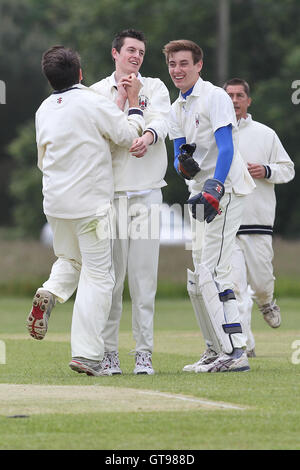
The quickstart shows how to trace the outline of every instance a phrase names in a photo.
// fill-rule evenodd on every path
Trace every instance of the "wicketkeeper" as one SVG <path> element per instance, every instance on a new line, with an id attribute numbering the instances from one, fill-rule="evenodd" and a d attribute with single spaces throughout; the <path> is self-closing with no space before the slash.
<path id="1" fill-rule="evenodd" d="M 203 65 L 203 52 L 197 44 L 187 40 L 179 40 L 168 43 L 163 50 L 172 80 L 180 92 L 178 99 L 172 104 L 172 118 L 170 136 L 174 141 L 175 158 L 174 162 L 176 170 L 187 181 L 191 196 L 188 202 L 190 209 L 193 238 L 192 243 L 194 272 L 188 271 L 188 290 L 207 348 L 200 360 L 195 363 L 184 367 L 183 371 L 208 372 L 239 371 L 250 370 L 246 352 L 246 338 L 242 331 L 239 314 L 231 277 L 231 258 L 236 234 L 242 217 L 244 196 L 252 191 L 255 185 L 238 151 L 236 142 L 237 124 L 232 103 L 225 91 L 202 79 L 199 75 Z"/>

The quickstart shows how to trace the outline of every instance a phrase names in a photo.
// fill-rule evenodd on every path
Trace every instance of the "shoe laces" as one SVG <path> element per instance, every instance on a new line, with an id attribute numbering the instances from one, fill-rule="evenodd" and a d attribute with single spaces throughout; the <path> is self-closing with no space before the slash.
<path id="1" fill-rule="evenodd" d="M 101 362 L 101 367 L 104 369 L 110 368 L 111 364 L 111 360 L 110 353 L 106 352 L 105 351 L 104 356 Z"/>
<path id="2" fill-rule="evenodd" d="M 217 356 L 217 353 L 211 348 L 209 348 L 205 350 L 200 359 L 200 361 L 204 359 L 209 358 L 213 356 Z"/>
<path id="3" fill-rule="evenodd" d="M 106 354 L 109 354 L 110 362 L 113 367 L 119 367 L 120 365 L 119 357 L 118 352 L 111 352 Z"/>
<path id="4" fill-rule="evenodd" d="M 271 314 L 272 316 L 276 315 L 277 312 L 279 312 L 279 308 L 276 303 L 276 300 L 268 304 L 263 305 L 260 307 L 259 307 L 263 315 L 269 315 Z"/>
<path id="5" fill-rule="evenodd" d="M 136 352 L 136 364 L 148 367 L 152 367 L 152 354 L 149 352 L 138 352 L 140 351 Z"/>

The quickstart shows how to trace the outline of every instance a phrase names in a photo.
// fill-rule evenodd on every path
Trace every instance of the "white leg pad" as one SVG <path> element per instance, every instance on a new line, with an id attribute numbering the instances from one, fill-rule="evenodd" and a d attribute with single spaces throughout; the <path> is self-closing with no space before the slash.
<path id="1" fill-rule="evenodd" d="M 201 330 L 205 339 L 209 341 L 212 345 L 211 347 L 217 352 L 224 352 L 228 354 L 232 353 L 233 349 L 233 345 L 231 339 L 231 334 L 241 332 L 241 327 L 239 323 L 230 324 L 226 324 L 224 313 L 224 302 L 220 301 L 218 290 L 209 270 L 203 263 L 197 266 L 197 273 L 193 273 L 188 269 L 188 290 L 193 307 Z"/>
<path id="2" fill-rule="evenodd" d="M 220 343 L 216 335 L 208 316 L 205 312 L 206 312 L 206 307 L 204 299 L 202 295 L 199 283 L 199 275 L 195 273 L 188 269 L 187 272 L 187 288 L 190 299 L 195 313 L 196 319 L 201 330 L 207 347 L 212 349 L 219 354 L 222 351 Z"/>

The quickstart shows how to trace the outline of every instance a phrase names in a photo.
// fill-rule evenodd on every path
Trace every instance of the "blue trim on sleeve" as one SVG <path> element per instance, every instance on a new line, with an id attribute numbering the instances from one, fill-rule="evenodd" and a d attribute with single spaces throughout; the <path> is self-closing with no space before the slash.
<path id="1" fill-rule="evenodd" d="M 177 173 L 179 173 L 178 170 L 178 162 L 179 164 L 178 157 L 180 151 L 179 147 L 183 144 L 186 144 L 186 138 L 184 137 L 180 137 L 182 138 L 176 138 L 173 143 L 174 149 L 174 167 Z"/>
<path id="2" fill-rule="evenodd" d="M 137 108 L 129 108 L 128 112 L 128 116 L 132 115 L 133 114 L 138 114 L 142 116 L 143 116 L 143 111 L 141 109 Z"/>
<path id="3" fill-rule="evenodd" d="M 216 179 L 224 184 L 227 176 L 229 172 L 233 157 L 234 152 L 232 136 L 232 125 L 230 124 L 227 126 L 220 128 L 214 133 L 217 145 L 219 151 L 217 161 L 214 175 L 214 179 Z"/>

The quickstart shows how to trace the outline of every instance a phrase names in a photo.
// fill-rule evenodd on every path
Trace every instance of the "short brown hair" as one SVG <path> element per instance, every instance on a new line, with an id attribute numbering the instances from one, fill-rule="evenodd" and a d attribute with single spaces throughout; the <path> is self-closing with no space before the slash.
<path id="1" fill-rule="evenodd" d="M 126 38 L 132 38 L 140 41 L 144 43 L 146 49 L 146 39 L 144 33 L 141 31 L 137 31 L 133 29 L 127 29 L 117 33 L 113 40 L 112 44 L 112 48 L 115 48 L 120 54 L 120 51 L 123 45 Z"/>
<path id="2" fill-rule="evenodd" d="M 250 87 L 248 83 L 243 79 L 239 78 L 235 77 L 237 78 L 233 78 L 226 81 L 223 86 L 223 89 L 226 90 L 228 86 L 234 86 L 238 85 L 243 86 L 244 90 L 248 97 L 250 97 Z"/>
<path id="3" fill-rule="evenodd" d="M 163 49 L 163 52 L 165 56 L 167 64 L 168 64 L 169 56 L 174 53 L 179 51 L 186 50 L 191 51 L 193 59 L 193 63 L 195 64 L 199 62 L 201 60 L 203 60 L 203 51 L 199 45 L 192 41 L 190 40 L 182 39 L 180 40 L 174 40 L 165 45 Z"/>
<path id="4" fill-rule="evenodd" d="M 80 57 L 77 52 L 71 49 L 60 45 L 52 47 L 45 52 L 42 57 L 42 70 L 54 90 L 61 90 L 70 87 L 79 82 L 79 74 L 81 66 L 80 63 Z"/>

